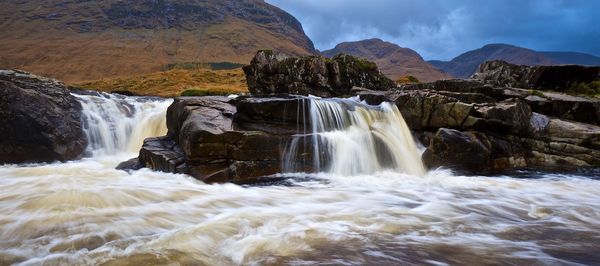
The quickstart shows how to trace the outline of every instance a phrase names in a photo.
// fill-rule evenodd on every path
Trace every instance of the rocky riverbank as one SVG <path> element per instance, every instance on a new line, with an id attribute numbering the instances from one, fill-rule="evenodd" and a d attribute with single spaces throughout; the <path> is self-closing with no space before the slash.
<path id="1" fill-rule="evenodd" d="M 309 138 L 297 139 L 298 134 L 304 134 L 312 122 L 309 113 L 310 98 L 286 93 L 328 96 L 354 95 L 371 106 L 390 101 L 397 107 L 415 136 L 427 148 L 421 157 L 428 168 L 444 167 L 469 173 L 498 173 L 519 169 L 549 169 L 566 170 L 600 166 L 600 103 L 599 99 L 568 95 L 552 91 L 545 91 L 538 85 L 524 86 L 533 79 L 538 84 L 545 84 L 546 70 L 516 66 L 497 61 L 483 64 L 472 79 L 445 80 L 428 83 L 395 86 L 380 76 L 376 67 L 362 72 L 363 62 L 351 57 L 326 60 L 318 57 L 296 58 L 281 58 L 267 52 L 259 52 L 251 65 L 245 68 L 252 97 L 223 97 L 217 96 L 176 98 L 167 111 L 168 135 L 146 139 L 137 159 L 119 166 L 124 169 L 144 167 L 167 172 L 188 174 L 207 182 L 250 182 L 257 178 L 283 172 L 285 151 L 291 141 L 304 141 L 306 148 L 295 159 L 301 162 L 299 170 L 311 172 L 317 169 L 310 158 L 315 158 Z M 81 106 L 60 82 L 17 71 L 2 71 L 0 81 L 3 87 L 0 131 L 2 135 L 0 161 L 4 163 L 39 162 L 80 158 L 87 144 L 82 129 Z M 562 86 L 598 80 L 598 68 L 564 66 L 549 68 L 552 73 L 561 77 Z M 569 74 L 580 67 L 585 73 Z M 326 160 L 326 154 L 316 154 Z M 356 108 L 346 104 L 344 108 Z"/>

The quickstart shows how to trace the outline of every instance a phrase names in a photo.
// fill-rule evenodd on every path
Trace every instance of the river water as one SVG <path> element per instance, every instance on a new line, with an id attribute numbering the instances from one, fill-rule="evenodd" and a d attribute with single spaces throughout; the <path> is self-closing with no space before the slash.
<path id="1" fill-rule="evenodd" d="M 155 172 L 145 169 L 128 173 L 113 168 L 120 162 L 135 156 L 143 138 L 165 134 L 164 113 L 170 102 L 105 96 L 79 96 L 86 111 L 88 138 L 93 140 L 86 159 L 64 163 L 0 166 L 0 264 L 39 265 L 239 265 L 314 265 L 456 265 L 583 265 L 600 264 L 600 182 L 594 173 L 564 175 L 544 173 L 524 173 L 518 177 L 500 176 L 494 177 L 460 176 L 443 169 L 420 173 L 419 166 L 404 165 L 406 160 L 386 156 L 392 167 L 355 168 L 349 172 L 334 166 L 348 162 L 334 162 L 320 174 L 287 173 L 279 175 L 287 179 L 283 182 L 245 186 L 230 184 L 205 184 L 188 176 Z M 322 130 L 322 145 L 330 152 L 338 151 L 336 138 L 329 132 Z M 377 125 L 383 119 L 368 126 L 377 135 L 390 121 Z M 354 133 L 355 127 L 345 125 L 341 130 L 349 130 L 359 141 L 366 136 Z"/>

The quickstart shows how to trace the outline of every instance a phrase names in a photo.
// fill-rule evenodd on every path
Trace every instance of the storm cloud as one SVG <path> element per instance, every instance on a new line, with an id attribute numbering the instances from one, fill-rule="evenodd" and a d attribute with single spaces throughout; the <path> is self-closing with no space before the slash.
<path id="1" fill-rule="evenodd" d="M 489 43 L 507 43 L 542 51 L 576 51 L 600 55 L 600 1 L 588 0 L 431 0 L 424 1 L 397 0 L 268 0 L 266 1 L 289 12 L 301 21 L 306 33 L 320 50 L 330 49 L 340 42 L 360 40 L 377 37 L 417 51 L 426 59 L 450 59 L 459 54 L 482 46 Z"/>

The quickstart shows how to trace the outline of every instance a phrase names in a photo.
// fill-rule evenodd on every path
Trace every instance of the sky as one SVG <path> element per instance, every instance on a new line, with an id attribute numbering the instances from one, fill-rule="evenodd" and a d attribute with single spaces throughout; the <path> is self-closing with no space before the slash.
<path id="1" fill-rule="evenodd" d="M 317 49 L 322 50 L 330 49 L 340 42 L 377 38 L 416 50 L 427 60 L 437 59 L 448 60 L 464 52 L 475 49 L 490 43 L 506 43 L 541 51 L 573 51 L 589 53 L 600 57 L 600 0 L 265 0 L 296 17 L 302 24 L 306 33 L 313 41 Z"/>

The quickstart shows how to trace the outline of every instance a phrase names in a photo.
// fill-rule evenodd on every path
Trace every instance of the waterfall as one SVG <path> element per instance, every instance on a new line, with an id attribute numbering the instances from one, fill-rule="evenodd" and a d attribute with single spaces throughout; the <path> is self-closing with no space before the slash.
<path id="1" fill-rule="evenodd" d="M 167 131 L 166 124 L 166 110 L 172 101 L 163 99 L 140 97 L 128 97 L 103 93 L 95 93 L 87 95 L 72 94 L 80 101 L 82 108 L 84 130 L 88 140 L 88 144 L 87 153 L 93 156 L 102 155 L 110 155 L 122 152 L 129 152 L 134 153 L 139 151 L 144 139 L 148 137 L 165 135 Z"/>
<path id="2" fill-rule="evenodd" d="M 426 173 L 410 131 L 401 114 L 395 105 L 385 102 L 377 106 L 373 106 L 362 103 L 355 99 L 326 99 L 310 98 L 299 100 L 308 105 L 309 115 L 308 120 L 303 123 L 303 130 L 308 131 L 294 136 L 285 151 L 283 169 L 287 172 L 295 172 L 302 171 L 307 164 L 312 169 L 342 175 L 368 174 L 387 169 L 420 176 Z"/>

